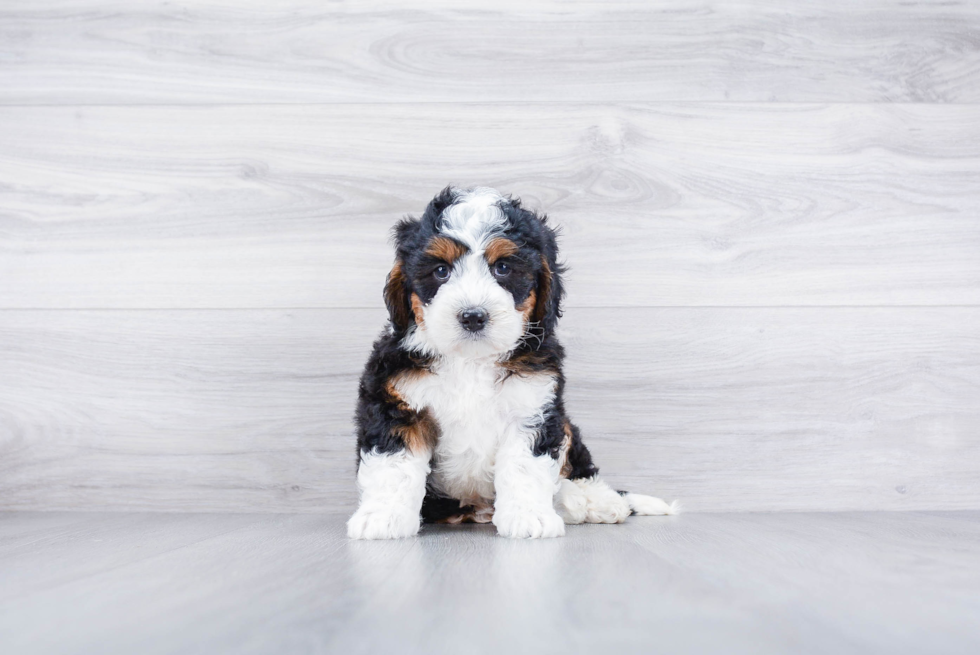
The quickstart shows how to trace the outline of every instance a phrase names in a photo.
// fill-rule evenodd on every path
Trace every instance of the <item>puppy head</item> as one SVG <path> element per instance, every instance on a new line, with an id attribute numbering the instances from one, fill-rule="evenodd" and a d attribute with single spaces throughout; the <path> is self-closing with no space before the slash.
<path id="1" fill-rule="evenodd" d="M 448 187 L 431 201 L 420 219 L 406 218 L 395 227 L 396 260 L 384 291 L 392 325 L 396 332 L 408 332 L 406 345 L 427 354 L 472 357 L 498 356 L 515 349 L 522 342 L 533 350 L 552 332 L 561 313 L 560 305 L 563 294 L 555 231 L 546 225 L 546 219 L 520 207 L 520 201 L 507 198 L 488 188 L 462 189 Z"/>

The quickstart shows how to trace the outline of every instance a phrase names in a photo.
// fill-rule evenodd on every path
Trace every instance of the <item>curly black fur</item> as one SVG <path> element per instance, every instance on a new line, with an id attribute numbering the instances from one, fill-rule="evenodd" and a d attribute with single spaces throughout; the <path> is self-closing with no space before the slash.
<path id="1" fill-rule="evenodd" d="M 383 453 L 397 452 L 405 448 L 405 443 L 395 432 L 395 428 L 408 425 L 414 420 L 413 412 L 389 394 L 387 382 L 395 375 L 408 371 L 427 368 L 428 360 L 400 348 L 398 336 L 386 332 L 377 339 L 362 375 L 359 386 L 359 398 L 355 418 L 358 437 L 357 457 L 360 462 L 359 453 L 374 450 Z"/>

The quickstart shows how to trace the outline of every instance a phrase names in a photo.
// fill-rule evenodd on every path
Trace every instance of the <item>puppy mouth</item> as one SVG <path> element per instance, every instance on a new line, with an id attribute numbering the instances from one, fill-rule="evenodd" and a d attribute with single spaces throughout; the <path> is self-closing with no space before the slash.
<path id="1" fill-rule="evenodd" d="M 465 353 L 487 355 L 496 354 L 510 350 L 501 341 L 501 336 L 495 328 L 493 322 L 488 320 L 485 328 L 477 331 L 471 331 L 460 326 L 457 332 L 455 340 L 456 348 Z"/>
<path id="2" fill-rule="evenodd" d="M 481 330 L 475 331 L 471 331 L 461 327 L 458 331 L 458 340 L 464 342 L 483 342 L 491 340 L 490 327 L 488 324 L 487 327 Z"/>

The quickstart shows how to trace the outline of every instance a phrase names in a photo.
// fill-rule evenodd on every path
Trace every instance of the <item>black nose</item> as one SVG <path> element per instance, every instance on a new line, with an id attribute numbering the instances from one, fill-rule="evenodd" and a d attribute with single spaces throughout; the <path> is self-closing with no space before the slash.
<path id="1" fill-rule="evenodd" d="M 477 332 L 483 330 L 487 322 L 488 318 L 487 312 L 481 308 L 470 308 L 463 311 L 459 314 L 459 320 L 464 329 L 473 332 Z"/>

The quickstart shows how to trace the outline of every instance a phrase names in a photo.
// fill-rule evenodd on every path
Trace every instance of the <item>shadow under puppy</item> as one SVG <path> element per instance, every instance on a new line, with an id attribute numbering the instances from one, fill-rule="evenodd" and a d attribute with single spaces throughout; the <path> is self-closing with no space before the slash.
<path id="1" fill-rule="evenodd" d="M 395 227 L 396 259 L 384 291 L 391 322 L 375 344 L 360 382 L 357 414 L 359 507 L 347 524 L 351 539 L 384 539 L 416 535 L 422 518 L 430 522 L 490 522 L 506 537 L 556 537 L 564 534 L 564 523 L 621 523 L 629 514 L 672 514 L 674 507 L 655 497 L 616 492 L 601 480 L 577 428 L 568 420 L 563 402 L 563 349 L 553 332 L 560 315 L 563 290 L 555 233 L 546 220 L 490 188 L 461 189 L 448 187 L 433 199 L 419 219 L 407 218 Z"/>

